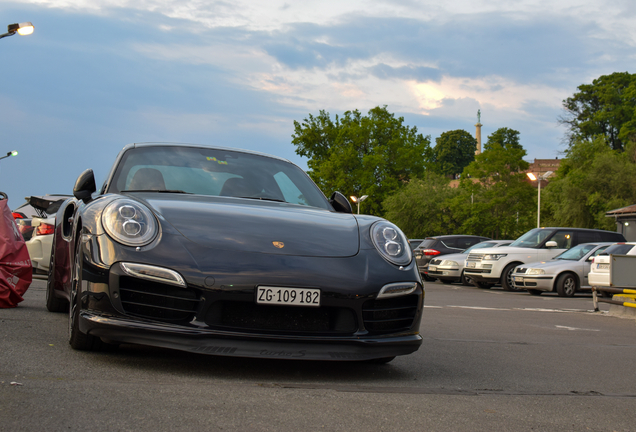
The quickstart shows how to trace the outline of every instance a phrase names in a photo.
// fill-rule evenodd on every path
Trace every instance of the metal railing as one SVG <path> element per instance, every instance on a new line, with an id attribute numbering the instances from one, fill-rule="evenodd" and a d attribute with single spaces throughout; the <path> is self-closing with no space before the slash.
<path id="1" fill-rule="evenodd" d="M 630 302 L 624 301 L 624 302 L 606 298 L 599 298 L 597 292 L 605 293 L 618 294 L 629 294 L 633 295 L 636 294 L 636 289 L 623 288 L 609 287 L 592 287 L 594 311 L 597 312 L 599 311 L 598 302 L 600 302 L 624 306 L 625 307 L 636 308 L 636 299 Z"/>

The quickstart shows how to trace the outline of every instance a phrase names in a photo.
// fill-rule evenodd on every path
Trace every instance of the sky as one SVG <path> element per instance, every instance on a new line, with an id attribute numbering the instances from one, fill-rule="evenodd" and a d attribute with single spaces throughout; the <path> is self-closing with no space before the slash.
<path id="1" fill-rule="evenodd" d="M 557 119 L 564 114 L 562 101 L 601 75 L 632 70 L 636 57 L 636 8 L 631 0 L 518 0 L 448 0 L 303 1 L 209 0 L 0 0 L 0 31 L 11 23 L 30 21 L 36 27 L 32 36 L 13 36 L 0 39 L 0 156 L 17 149 L 18 156 L 0 160 L 0 190 L 8 194 L 10 209 L 19 206 L 28 195 L 71 194 L 76 179 L 86 168 L 92 168 L 100 186 L 120 149 L 131 142 L 186 142 L 255 150 L 284 157 L 306 169 L 306 160 L 297 155 L 291 141 L 295 122 L 325 110 L 333 116 L 356 109 L 365 114 L 373 107 L 383 106 L 434 142 L 444 132 L 461 128 L 474 135 L 477 110 L 481 110 L 482 140 L 502 126 L 520 131 L 520 142 L 527 152 L 526 160 L 563 157 L 565 131 Z"/>

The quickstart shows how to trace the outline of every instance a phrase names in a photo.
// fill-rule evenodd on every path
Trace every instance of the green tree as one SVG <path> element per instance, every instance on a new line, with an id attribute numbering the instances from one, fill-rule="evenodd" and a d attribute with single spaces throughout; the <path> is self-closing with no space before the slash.
<path id="1" fill-rule="evenodd" d="M 580 139 L 590 140 L 599 135 L 605 137 L 607 143 L 614 150 L 623 151 L 628 140 L 633 140 L 636 135 L 636 74 L 618 72 L 608 75 L 604 75 L 596 79 L 590 84 L 584 84 L 578 87 L 578 92 L 563 101 L 563 106 L 566 112 L 558 121 L 568 126 L 568 133 L 570 146 L 574 145 Z"/>
<path id="2" fill-rule="evenodd" d="M 440 137 L 436 138 L 436 145 L 433 150 L 433 163 L 432 168 L 438 173 L 443 175 L 450 176 L 461 173 L 466 166 L 474 160 L 476 147 L 477 143 L 476 139 L 467 132 L 463 130 L 454 130 L 442 133 Z"/>
<path id="3" fill-rule="evenodd" d="M 570 147 L 555 176 L 542 192 L 542 224 L 556 226 L 566 226 L 615 230 L 615 221 L 604 216 L 607 211 L 636 203 L 636 156 L 636 143 L 628 143 L 625 152 L 612 150 L 605 139 L 600 136 L 590 141 L 578 138 Z"/>
<path id="4" fill-rule="evenodd" d="M 420 179 L 413 179 L 405 186 L 386 198 L 383 206 L 386 210 L 385 217 L 399 226 L 409 238 L 423 238 L 427 236 L 456 233 L 461 223 L 454 217 L 449 207 L 451 201 L 460 191 L 449 186 L 449 179 L 441 175 L 429 171 Z"/>
<path id="5" fill-rule="evenodd" d="M 450 208 L 455 217 L 462 220 L 461 232 L 487 236 L 497 239 L 513 239 L 532 227 L 533 203 L 535 189 L 525 180 L 526 176 L 524 172 L 530 165 L 522 159 L 527 153 L 518 143 L 518 132 L 503 128 L 498 131 L 506 130 L 506 137 L 517 137 L 517 140 L 507 140 L 502 144 L 489 138 L 489 144 L 484 152 L 476 156 L 475 160 L 463 172 L 460 184 L 460 194 L 456 196 L 450 204 Z"/>
<path id="6" fill-rule="evenodd" d="M 368 199 L 361 205 L 366 214 L 382 215 L 382 203 L 387 196 L 407 184 L 410 179 L 423 175 L 426 166 L 431 158 L 430 137 L 425 137 L 417 132 L 417 128 L 403 125 L 403 117 L 397 118 L 384 107 L 372 108 L 365 117 L 358 110 L 345 112 L 342 117 L 337 115 L 333 120 L 327 112 L 321 110 L 318 116 L 309 115 L 302 123 L 294 121 L 295 130 L 292 139 L 297 154 L 308 158 L 308 174 L 328 196 L 332 191 L 338 190 L 346 195 L 369 195 Z"/>
<path id="7" fill-rule="evenodd" d="M 492 148 L 496 143 L 500 146 L 505 149 L 509 149 L 514 148 L 519 149 L 523 149 L 519 141 L 519 132 L 513 129 L 504 127 L 498 129 L 490 135 L 489 134 L 488 139 L 484 146 L 484 151 Z"/>

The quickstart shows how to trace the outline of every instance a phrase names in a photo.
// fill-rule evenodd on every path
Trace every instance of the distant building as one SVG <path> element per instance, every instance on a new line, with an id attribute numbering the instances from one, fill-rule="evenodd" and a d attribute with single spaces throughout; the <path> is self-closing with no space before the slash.
<path id="1" fill-rule="evenodd" d="M 636 204 L 629 206 L 609 211 L 605 213 L 605 216 L 614 218 L 616 223 L 616 231 L 623 234 L 627 241 L 631 242 L 636 241 Z"/>

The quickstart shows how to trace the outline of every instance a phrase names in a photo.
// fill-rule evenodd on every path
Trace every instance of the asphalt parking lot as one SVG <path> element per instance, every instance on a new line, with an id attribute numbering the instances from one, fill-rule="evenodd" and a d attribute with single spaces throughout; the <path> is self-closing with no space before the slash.
<path id="1" fill-rule="evenodd" d="M 539 296 L 436 283 L 426 283 L 426 304 L 421 330 L 424 342 L 419 351 L 384 365 L 350 362 L 311 362 L 224 358 L 126 344 L 113 352 L 95 353 L 72 351 L 66 340 L 66 315 L 48 313 L 44 305 L 44 280 L 35 280 L 18 309 L 0 309 L 0 420 L 0 431 L 104 429 L 109 430 L 197 431 L 202 430 L 451 430 L 456 431 L 495 430 L 602 430 L 613 431 L 636 430 L 632 414 L 636 401 L 636 391 L 629 369 L 636 355 L 636 321 L 608 316 L 606 303 L 599 314 L 592 311 L 591 294 L 564 299 L 551 294 Z"/>

